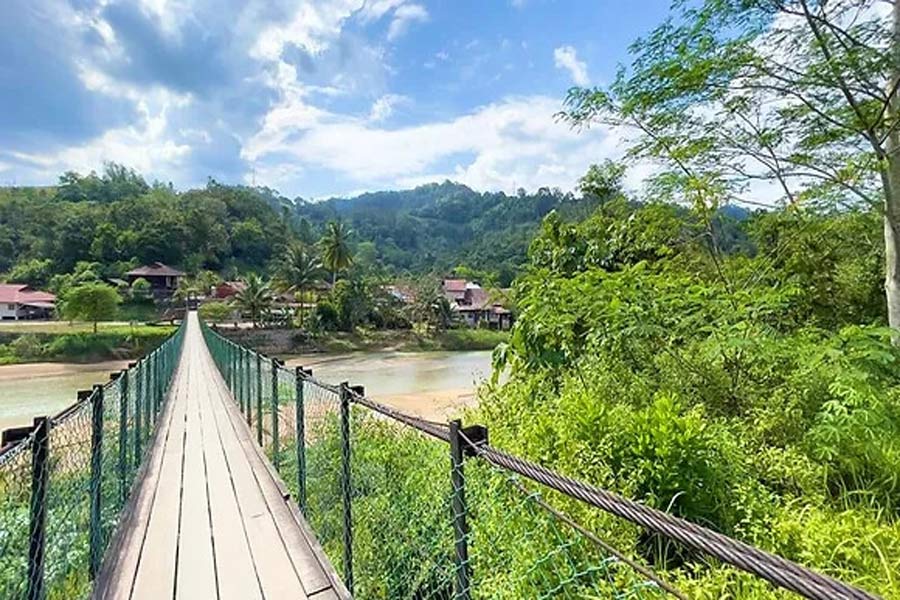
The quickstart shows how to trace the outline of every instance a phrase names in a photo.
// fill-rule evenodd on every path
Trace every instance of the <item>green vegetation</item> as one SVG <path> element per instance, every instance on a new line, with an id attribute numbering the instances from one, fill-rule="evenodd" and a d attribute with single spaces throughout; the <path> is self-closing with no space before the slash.
<path id="1" fill-rule="evenodd" d="M 35 327 L 21 328 L 8 327 L 0 328 L 0 364 L 46 361 L 87 362 L 101 360 L 134 358 L 144 355 L 159 345 L 175 329 L 167 326 L 160 327 L 101 324 L 99 331 L 94 332 L 84 327 L 71 327 L 63 325 L 43 329 Z"/>
<path id="2" fill-rule="evenodd" d="M 591 195 L 582 199 L 555 190 L 543 189 L 534 194 L 478 193 L 464 186 L 447 182 L 399 192 L 385 192 L 317 202 L 283 198 L 270 189 L 227 186 L 211 181 L 205 188 L 180 192 L 160 183 L 147 184 L 136 172 L 110 162 L 102 174 L 81 175 L 70 172 L 61 176 L 58 187 L 0 189 L 0 272 L 5 280 L 52 287 L 53 276 L 72 273 L 79 262 L 93 264 L 93 275 L 102 278 L 121 278 L 128 269 L 157 260 L 178 267 L 193 275 L 212 270 L 221 278 L 232 279 L 250 272 L 274 274 L 292 240 L 312 248 L 323 236 L 330 242 L 319 247 L 338 262 L 321 261 L 330 272 L 346 271 L 351 265 L 389 275 L 436 273 L 442 275 L 463 264 L 476 271 L 483 284 L 508 285 L 524 262 L 527 247 L 543 216 L 554 209 L 569 218 L 586 215 L 597 202 Z M 144 290 L 136 289 L 133 297 L 141 299 Z"/>
<path id="3" fill-rule="evenodd" d="M 263 315 L 267 313 L 271 310 L 274 300 L 273 294 L 269 284 L 256 275 L 251 275 L 246 280 L 246 287 L 235 296 L 235 303 L 238 308 L 249 317 L 254 327 L 257 327 L 262 321 Z"/>
<path id="4" fill-rule="evenodd" d="M 93 326 L 93 331 L 96 335 L 98 321 L 113 319 L 116 315 L 121 298 L 116 290 L 104 283 L 84 283 L 67 288 L 62 300 L 61 313 L 70 320 L 81 320 L 91 322 Z"/>
<path id="5" fill-rule="evenodd" d="M 403 352 L 444 350 L 457 351 L 494 350 L 499 344 L 509 340 L 509 332 L 479 329 L 462 329 L 439 332 L 432 332 L 409 330 L 371 330 L 359 329 L 352 333 L 335 332 L 320 336 L 310 343 L 314 348 L 328 352 L 344 352 L 364 350 L 394 350 Z"/>

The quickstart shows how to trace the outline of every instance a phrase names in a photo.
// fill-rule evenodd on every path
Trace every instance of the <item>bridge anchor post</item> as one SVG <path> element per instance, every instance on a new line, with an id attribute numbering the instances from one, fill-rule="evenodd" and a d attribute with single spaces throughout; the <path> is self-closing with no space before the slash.
<path id="1" fill-rule="evenodd" d="M 46 527 L 49 456 L 49 419 L 45 417 L 34 418 L 31 469 L 32 481 L 29 526 L 29 543 L 27 596 L 28 600 L 43 600 L 45 596 L 44 561 L 46 542 Z"/>
<path id="2" fill-rule="evenodd" d="M 272 433 L 272 459 L 276 472 L 280 467 L 279 424 L 279 389 L 278 372 L 284 362 L 274 357 L 271 360 L 271 415 L 272 421 L 271 425 Z"/>
<path id="3" fill-rule="evenodd" d="M 295 371 L 295 434 L 296 444 L 298 488 L 298 505 L 302 513 L 307 516 L 307 509 L 306 463 L 305 446 L 305 413 L 304 378 L 312 376 L 312 371 L 301 366 L 296 366 Z"/>
<path id="4" fill-rule="evenodd" d="M 92 417 L 90 490 L 89 558 L 89 577 L 93 581 L 99 571 L 102 557 L 101 506 L 102 457 L 104 398 L 104 389 L 102 385 L 94 385 L 91 397 Z"/>
<path id="5" fill-rule="evenodd" d="M 465 493 L 464 460 L 466 456 L 474 456 L 474 449 L 470 447 L 469 441 L 476 444 L 487 443 L 487 429 L 478 425 L 462 428 L 459 418 L 449 422 L 449 436 L 451 456 L 451 477 L 452 489 L 451 506 L 455 545 L 454 559 L 455 565 L 454 592 L 454 600 L 469 600 L 471 596 L 470 582 L 471 570 L 468 553 L 468 543 L 469 529 L 467 523 L 467 507 Z"/>
<path id="6" fill-rule="evenodd" d="M 353 544 L 352 525 L 351 460 L 350 429 L 350 401 L 353 391 L 347 382 L 341 382 L 340 387 L 340 421 L 341 443 L 341 483 L 343 514 L 343 547 L 344 583 L 351 596 L 353 593 L 353 567 L 352 548 Z"/>
<path id="7" fill-rule="evenodd" d="M 119 407 L 118 450 L 118 469 L 120 501 L 124 507 L 128 491 L 128 459 L 127 455 L 128 447 L 128 370 L 122 370 L 116 375 L 117 380 Z"/>

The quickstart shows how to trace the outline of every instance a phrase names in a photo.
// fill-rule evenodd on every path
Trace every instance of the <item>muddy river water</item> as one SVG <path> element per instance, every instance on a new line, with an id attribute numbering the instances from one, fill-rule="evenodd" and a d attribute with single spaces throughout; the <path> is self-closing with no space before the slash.
<path id="1" fill-rule="evenodd" d="M 390 351 L 380 351 L 335 355 L 319 355 L 288 357 L 287 366 L 300 364 L 313 369 L 315 377 L 331 383 L 344 381 L 365 386 L 368 395 L 399 408 L 428 418 L 445 419 L 473 403 L 476 386 L 490 375 L 491 352 L 487 351 L 406 353 Z M 110 372 L 124 368 L 127 363 L 111 361 L 91 364 L 42 363 L 0 366 L 0 429 L 27 424 L 36 416 L 56 413 L 74 401 L 77 390 L 90 388 L 92 384 L 106 382 Z"/>

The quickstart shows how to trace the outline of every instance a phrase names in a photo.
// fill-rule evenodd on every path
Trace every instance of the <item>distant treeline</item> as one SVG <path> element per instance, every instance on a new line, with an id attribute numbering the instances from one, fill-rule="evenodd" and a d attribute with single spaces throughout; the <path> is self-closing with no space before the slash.
<path id="1" fill-rule="evenodd" d="M 552 209 L 574 218 L 587 216 L 596 201 L 542 188 L 534 194 L 477 193 L 462 185 L 450 183 L 425 185 L 410 191 L 368 194 L 355 198 L 312 202 L 286 199 L 270 189 L 223 185 L 211 180 L 205 188 L 179 192 L 170 185 L 150 184 L 134 171 L 113 163 L 107 165 L 102 175 L 66 172 L 55 187 L 0 189 L 0 271 L 7 279 L 45 286 L 54 274 L 71 272 L 80 260 L 101 263 L 106 277 L 117 277 L 136 264 L 159 261 L 179 266 L 190 272 L 213 270 L 227 276 L 266 269 L 281 248 L 294 238 L 314 243 L 329 220 L 345 220 L 354 231 L 358 259 L 397 273 L 450 269 L 460 264 L 494 273 L 504 285 L 512 280 L 542 219 Z"/>
<path id="2" fill-rule="evenodd" d="M 103 277 L 117 277 L 138 264 L 160 261 L 193 273 L 210 269 L 227 278 L 270 270 L 283 247 L 293 240 L 316 243 L 329 221 L 342 220 L 353 230 L 355 262 L 389 275 L 447 273 L 461 265 L 500 286 L 508 286 L 526 261 L 527 250 L 545 216 L 555 210 L 563 220 L 577 221 L 589 216 L 604 198 L 590 193 L 579 196 L 544 187 L 531 194 L 521 189 L 516 195 L 476 192 L 465 186 L 449 182 L 424 185 L 411 190 L 370 193 L 353 198 L 337 198 L 321 201 L 284 198 L 272 189 L 222 185 L 212 180 L 204 188 L 178 192 L 169 184 L 149 183 L 137 172 L 110 162 L 101 174 L 63 173 L 57 186 L 34 188 L 0 188 L 0 276 L 10 281 L 47 285 L 54 274 L 71 273 L 79 261 L 100 263 Z M 724 235 L 739 245 L 744 240 L 737 228 L 724 228 Z"/>

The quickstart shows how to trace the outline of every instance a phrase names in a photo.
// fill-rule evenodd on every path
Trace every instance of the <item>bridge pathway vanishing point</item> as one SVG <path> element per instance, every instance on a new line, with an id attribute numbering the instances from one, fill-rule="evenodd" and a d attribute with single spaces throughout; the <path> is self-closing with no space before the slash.
<path id="1" fill-rule="evenodd" d="M 284 489 L 255 443 L 206 347 L 195 311 L 189 314 L 181 359 L 146 465 L 103 564 L 94 593 L 96 599 L 132 600 L 172 598 L 265 599 L 292 598 L 322 600 L 349 597 L 297 508 L 289 502 Z"/>

